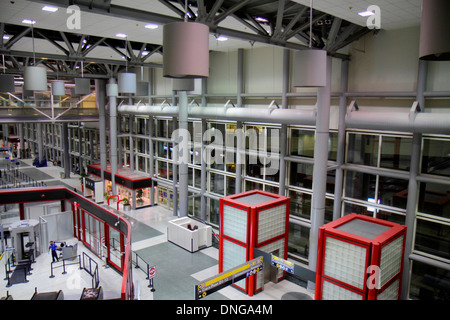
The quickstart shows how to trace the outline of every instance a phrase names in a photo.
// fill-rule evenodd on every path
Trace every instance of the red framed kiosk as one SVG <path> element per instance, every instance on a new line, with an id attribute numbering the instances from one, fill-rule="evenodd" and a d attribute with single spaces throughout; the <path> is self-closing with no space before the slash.
<path id="1" fill-rule="evenodd" d="M 240 264 L 256 258 L 253 250 L 257 249 L 269 253 L 275 252 L 277 256 L 287 260 L 288 246 L 289 210 L 290 202 L 288 197 L 258 190 L 253 190 L 220 198 L 219 203 L 220 208 L 219 215 L 219 273 L 232 268 Z M 232 285 L 246 292 L 250 296 L 263 289 L 264 281 L 264 273 L 260 272 L 256 275 L 251 276 Z M 278 269 L 277 280 L 281 280 L 285 275 L 284 271 Z"/>

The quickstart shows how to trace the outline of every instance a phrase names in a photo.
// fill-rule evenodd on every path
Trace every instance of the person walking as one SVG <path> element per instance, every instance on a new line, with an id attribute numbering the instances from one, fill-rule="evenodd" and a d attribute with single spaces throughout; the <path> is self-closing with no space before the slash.
<path id="1" fill-rule="evenodd" d="M 57 248 L 56 244 L 52 241 L 50 241 L 49 251 L 50 249 L 52 253 L 52 256 L 53 262 L 58 261 L 59 261 L 56 249 L 57 249 Z"/>

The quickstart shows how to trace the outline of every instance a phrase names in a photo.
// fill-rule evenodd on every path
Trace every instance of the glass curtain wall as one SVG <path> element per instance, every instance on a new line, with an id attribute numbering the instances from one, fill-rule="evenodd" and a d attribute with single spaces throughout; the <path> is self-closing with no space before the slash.
<path id="1" fill-rule="evenodd" d="M 341 214 L 357 213 L 404 224 L 407 207 L 412 135 L 403 133 L 348 130 L 346 134 L 344 180 Z M 450 263 L 450 136 L 427 136 L 423 135 L 421 161 L 414 237 L 413 252 L 446 263 Z M 206 190 L 207 222 L 218 227 L 219 207 L 219 198 L 236 193 L 236 122 L 218 121 L 206 121 L 206 132 L 201 131 L 202 121 L 190 119 L 188 126 L 191 135 L 189 171 L 189 214 L 200 218 L 201 169 L 201 138 L 205 140 Z M 313 196 L 312 183 L 315 131 L 313 127 L 289 126 L 286 160 L 286 196 L 290 197 L 289 258 L 306 263 L 308 258 L 311 209 Z M 245 136 L 241 191 L 257 189 L 275 193 L 279 193 L 280 179 L 278 171 L 270 172 L 271 162 L 279 162 L 279 149 L 275 142 L 279 139 L 280 127 L 275 125 L 244 123 L 243 128 Z M 161 181 L 167 181 L 167 185 L 159 184 L 159 203 L 173 208 L 173 144 L 170 139 L 173 128 L 173 118 L 154 118 L 154 133 L 148 132 L 148 118 L 135 117 L 132 127 L 137 164 L 140 156 L 148 161 L 148 140 L 140 146 L 138 137 L 151 136 L 154 149 L 154 171 Z M 433 286 L 433 281 L 449 280 L 449 271 L 420 262 L 412 261 L 411 298 L 431 297 L 435 298 L 446 297 L 449 291 L 446 287 Z M 332 169 L 337 153 L 337 131 L 330 130 L 328 149 L 329 170 L 327 176 L 325 223 L 332 220 L 334 199 L 335 173 Z M 124 134 L 129 136 L 129 123 L 126 119 L 122 121 Z M 148 166 L 139 165 L 139 170 L 148 171 Z M 123 147 L 127 146 L 128 137 L 124 136 Z"/>

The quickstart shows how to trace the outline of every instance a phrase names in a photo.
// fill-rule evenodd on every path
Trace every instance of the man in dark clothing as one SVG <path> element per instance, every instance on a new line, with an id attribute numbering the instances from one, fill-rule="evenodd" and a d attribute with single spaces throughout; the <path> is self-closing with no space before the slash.
<path id="1" fill-rule="evenodd" d="M 58 261 L 59 261 L 57 254 L 57 250 L 56 252 L 57 247 L 55 243 L 52 240 L 50 243 L 49 250 L 53 251 L 52 252 L 52 256 L 53 262 Z"/>

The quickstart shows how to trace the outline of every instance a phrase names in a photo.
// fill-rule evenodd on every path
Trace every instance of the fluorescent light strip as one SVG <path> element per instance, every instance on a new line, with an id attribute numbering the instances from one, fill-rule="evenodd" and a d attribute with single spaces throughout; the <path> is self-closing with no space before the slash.
<path id="1" fill-rule="evenodd" d="M 121 38 L 126 38 L 127 36 L 127 34 L 122 33 L 118 33 L 114 36 Z"/>
<path id="2" fill-rule="evenodd" d="M 24 20 L 23 18 L 22 23 L 27 24 L 35 24 L 36 22 L 35 20 L 25 19 Z"/>
<path id="3" fill-rule="evenodd" d="M 215 39 L 218 41 L 226 41 L 229 39 L 227 37 L 223 36 L 219 36 Z"/>
<path id="4" fill-rule="evenodd" d="M 358 12 L 358 15 L 365 17 L 370 16 L 375 14 L 374 12 L 366 10 L 367 11 L 364 11 Z"/>
<path id="5" fill-rule="evenodd" d="M 151 24 L 147 24 L 146 23 L 145 28 L 150 29 L 157 29 L 159 26 L 156 24 L 149 23 Z"/>
<path id="6" fill-rule="evenodd" d="M 48 6 L 47 5 L 42 8 L 43 11 L 54 12 L 58 11 L 58 8 L 57 7 L 49 6 Z"/>

